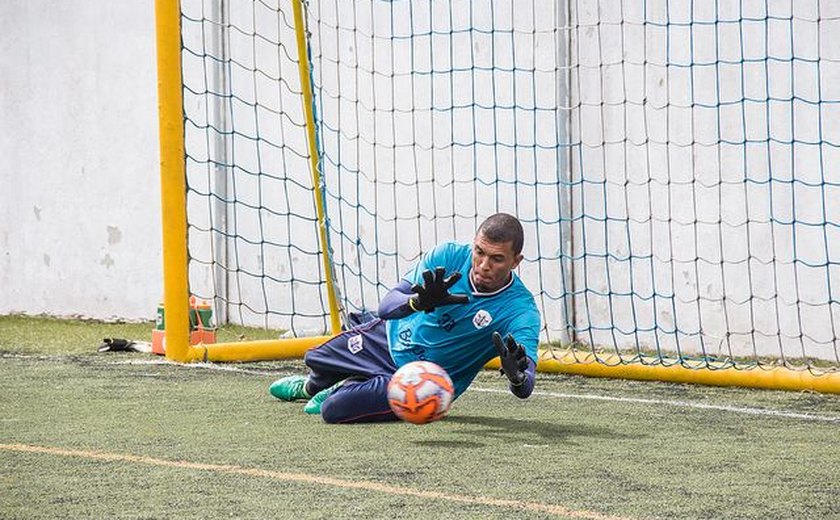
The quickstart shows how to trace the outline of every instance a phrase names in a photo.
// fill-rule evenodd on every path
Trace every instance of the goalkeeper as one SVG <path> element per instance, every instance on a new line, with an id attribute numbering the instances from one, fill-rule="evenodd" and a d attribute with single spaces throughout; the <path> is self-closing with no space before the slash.
<path id="1" fill-rule="evenodd" d="M 425 360 L 436 363 L 445 369 L 453 381 L 456 398 L 462 394 L 487 362 L 498 355 L 511 392 L 518 397 L 527 399 L 534 387 L 540 317 L 533 296 L 513 271 L 522 260 L 523 230 L 519 221 L 511 215 L 498 213 L 485 220 L 477 231 L 472 244 L 442 243 L 427 253 L 381 301 L 377 318 L 338 335 L 306 353 L 305 362 L 310 370 L 309 376 L 288 376 L 274 382 L 269 390 L 273 396 L 288 401 L 308 399 L 304 412 L 321 415 L 327 423 L 381 422 L 398 420 L 387 402 L 387 385 L 396 368 L 412 361 Z"/>

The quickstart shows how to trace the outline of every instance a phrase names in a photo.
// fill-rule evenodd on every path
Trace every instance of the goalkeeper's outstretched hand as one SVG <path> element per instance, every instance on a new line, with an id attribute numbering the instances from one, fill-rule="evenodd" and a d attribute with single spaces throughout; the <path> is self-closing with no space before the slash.
<path id="1" fill-rule="evenodd" d="M 506 375 L 512 386 L 519 386 L 523 384 L 526 379 L 525 371 L 528 365 L 524 347 L 516 342 L 513 336 L 509 333 L 504 340 L 498 332 L 494 332 L 492 337 L 495 348 L 499 356 L 501 363 L 501 372 Z"/>
<path id="2" fill-rule="evenodd" d="M 430 312 L 438 306 L 465 303 L 468 301 L 468 296 L 461 294 L 450 294 L 449 290 L 461 277 L 461 273 L 456 271 L 449 276 L 445 278 L 445 269 L 442 267 L 437 267 L 434 272 L 427 270 L 422 274 L 424 282 L 423 284 L 416 284 L 411 287 L 411 291 L 417 294 L 410 298 L 409 304 L 413 310 L 420 311 Z"/>

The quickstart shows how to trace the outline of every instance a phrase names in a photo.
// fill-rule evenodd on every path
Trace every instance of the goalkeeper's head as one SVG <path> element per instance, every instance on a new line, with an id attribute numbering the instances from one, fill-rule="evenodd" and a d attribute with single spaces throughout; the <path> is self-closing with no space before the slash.
<path id="1" fill-rule="evenodd" d="M 522 251 L 524 236 L 522 225 L 515 216 L 504 213 L 498 213 L 486 219 L 477 230 L 472 249 L 472 267 L 470 273 L 471 280 L 475 288 L 482 292 L 494 292 L 507 284 L 511 276 L 511 271 L 517 267 L 523 258 Z"/>

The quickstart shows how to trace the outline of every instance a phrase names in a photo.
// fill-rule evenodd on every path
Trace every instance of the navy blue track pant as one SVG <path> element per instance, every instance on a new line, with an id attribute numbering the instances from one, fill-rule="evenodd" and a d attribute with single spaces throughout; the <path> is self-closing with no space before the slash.
<path id="1" fill-rule="evenodd" d="M 390 355 L 384 320 L 376 319 L 344 332 L 306 353 L 304 362 L 311 369 L 307 387 L 311 394 L 329 387 L 338 382 L 347 379 L 351 380 L 336 389 L 322 404 L 321 415 L 326 423 L 384 422 L 398 419 L 389 407 L 387 399 L 387 385 L 397 368 Z"/>

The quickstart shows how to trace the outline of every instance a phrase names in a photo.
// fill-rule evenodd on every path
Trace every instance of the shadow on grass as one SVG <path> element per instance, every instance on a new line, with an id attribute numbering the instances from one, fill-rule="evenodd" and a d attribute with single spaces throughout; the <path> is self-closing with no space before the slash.
<path id="1" fill-rule="evenodd" d="M 520 441 L 527 441 L 529 437 L 539 440 L 557 442 L 579 437 L 586 438 L 601 438 L 614 439 L 629 438 L 626 434 L 602 427 L 587 426 L 534 420 L 483 416 L 468 416 L 458 415 L 445 418 L 445 422 L 476 427 L 463 429 L 458 432 L 481 437 L 514 438 Z"/>

